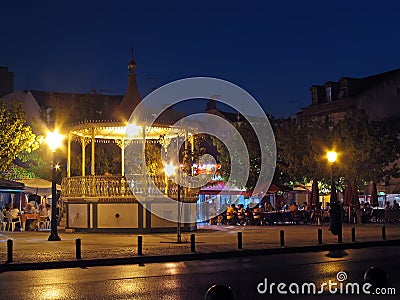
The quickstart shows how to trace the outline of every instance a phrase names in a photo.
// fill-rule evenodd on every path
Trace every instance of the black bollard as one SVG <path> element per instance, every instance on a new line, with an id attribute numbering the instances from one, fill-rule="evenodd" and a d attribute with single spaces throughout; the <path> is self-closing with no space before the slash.
<path id="1" fill-rule="evenodd" d="M 280 230 L 280 245 L 283 246 L 284 246 L 284 230 Z"/>
<path id="2" fill-rule="evenodd" d="M 386 227 L 384 226 L 382 226 L 382 239 L 385 240 L 386 238 Z"/>
<path id="3" fill-rule="evenodd" d="M 76 258 L 77 260 L 81 260 L 82 259 L 81 252 L 81 240 L 82 239 L 78 238 L 76 240 Z"/>
<path id="4" fill-rule="evenodd" d="M 242 232 L 238 232 L 238 249 L 242 249 Z"/>
<path id="5" fill-rule="evenodd" d="M 143 240 L 142 236 L 139 235 L 138 238 L 138 255 L 141 255 L 139 256 L 143 255 Z"/>
<path id="6" fill-rule="evenodd" d="M 9 239 L 7 241 L 7 263 L 9 263 L 13 261 L 13 240 Z"/>
<path id="7" fill-rule="evenodd" d="M 190 238 L 191 246 L 191 252 L 195 252 L 195 234 L 191 234 Z"/>
<path id="8" fill-rule="evenodd" d="M 338 234 L 338 243 L 342 243 L 343 239 L 342 238 L 342 230 L 340 230 Z"/>
<path id="9" fill-rule="evenodd" d="M 356 232 L 355 227 L 352 227 L 351 233 L 352 237 L 352 242 L 355 242 L 356 240 Z"/>
<path id="10" fill-rule="evenodd" d="M 223 285 L 214 285 L 208 289 L 205 295 L 204 299 L 207 300 L 235 300 L 235 297 L 233 292 L 231 288 L 227 286 Z"/>
<path id="11" fill-rule="evenodd" d="M 318 228 L 318 244 L 322 244 L 322 228 Z"/>

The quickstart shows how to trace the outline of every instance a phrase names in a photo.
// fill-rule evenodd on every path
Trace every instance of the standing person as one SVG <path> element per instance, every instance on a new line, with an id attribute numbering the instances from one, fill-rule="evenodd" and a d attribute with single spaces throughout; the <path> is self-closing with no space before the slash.
<path id="1" fill-rule="evenodd" d="M 392 208 L 395 209 L 399 209 L 399 205 L 396 200 L 393 200 L 393 203 Z"/>

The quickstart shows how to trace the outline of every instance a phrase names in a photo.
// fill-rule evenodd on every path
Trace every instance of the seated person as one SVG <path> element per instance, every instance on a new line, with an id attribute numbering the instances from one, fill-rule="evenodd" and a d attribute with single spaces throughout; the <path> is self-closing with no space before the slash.
<path id="1" fill-rule="evenodd" d="M 43 204 L 40 204 L 39 207 L 38 214 L 39 212 L 40 222 L 40 228 L 43 228 L 43 225 L 47 226 L 49 220 L 50 222 L 49 213 L 49 212 Z"/>
<path id="2" fill-rule="evenodd" d="M 14 207 L 12 203 L 9 206 L 9 211 L 13 218 L 13 220 L 19 218 L 20 214 L 20 212 L 18 208 Z"/>
<path id="3" fill-rule="evenodd" d="M 37 225 L 37 220 L 31 219 L 27 219 L 25 222 L 25 227 L 26 229 L 30 229 L 32 230 L 36 228 L 38 224 Z M 24 211 L 25 214 L 35 214 L 37 213 L 35 207 L 30 203 L 28 203 L 25 208 Z"/>
<path id="4" fill-rule="evenodd" d="M 36 210 L 31 203 L 28 203 L 25 208 L 24 211 L 25 214 L 35 214 L 36 212 Z"/>
<path id="5" fill-rule="evenodd" d="M 9 212 L 12 218 L 11 222 L 20 221 L 20 212 L 18 208 L 14 207 L 12 203 L 10 203 L 9 206 Z M 21 224 L 19 223 L 16 224 L 16 229 L 20 229 L 21 228 Z"/>
<path id="6" fill-rule="evenodd" d="M 290 211 L 293 212 L 298 210 L 298 207 L 296 202 L 293 202 L 291 206 L 290 207 Z"/>
<path id="7" fill-rule="evenodd" d="M 307 202 L 304 202 L 302 208 L 303 211 L 310 211 L 310 208 Z"/>
<path id="8" fill-rule="evenodd" d="M 235 204 L 231 204 L 228 208 L 226 212 L 226 216 L 227 218 L 228 224 L 232 224 L 236 218 L 236 209 Z"/>
<path id="9" fill-rule="evenodd" d="M 46 217 L 48 221 L 49 219 L 49 212 L 43 204 L 40 204 L 39 206 L 39 210 L 38 212 L 40 217 L 43 218 L 41 217 Z"/>
<path id="10" fill-rule="evenodd" d="M 243 204 L 239 204 L 237 211 L 237 214 L 238 222 L 242 223 L 244 221 L 245 211 L 244 206 Z"/>
<path id="11" fill-rule="evenodd" d="M 275 210 L 271 203 L 270 202 L 266 202 L 264 206 L 264 212 L 274 212 Z"/>

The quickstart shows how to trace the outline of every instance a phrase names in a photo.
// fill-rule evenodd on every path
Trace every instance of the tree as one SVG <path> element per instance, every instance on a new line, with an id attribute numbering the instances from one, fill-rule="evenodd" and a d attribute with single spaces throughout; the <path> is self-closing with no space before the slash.
<path id="1" fill-rule="evenodd" d="M 378 121 L 371 121 L 364 111 L 355 111 L 352 115 L 335 125 L 332 134 L 332 138 L 335 144 L 340 151 L 340 160 L 337 167 L 341 175 L 345 177 L 347 183 L 350 184 L 350 188 L 356 188 L 370 182 L 374 184 L 387 181 L 392 177 L 399 177 L 397 161 L 399 157 L 399 146 L 398 131 L 390 128 L 388 122 Z M 357 197 L 354 194 L 353 198 Z"/>
<path id="2" fill-rule="evenodd" d="M 276 180 L 284 184 L 293 183 L 306 183 L 312 180 L 317 180 L 326 177 L 328 170 L 326 160 L 324 154 L 328 146 L 327 139 L 329 132 L 329 128 L 325 122 L 323 124 L 312 121 L 304 122 L 301 126 L 289 120 L 277 120 L 274 124 L 274 128 L 277 147 L 277 165 Z"/>
<path id="3" fill-rule="evenodd" d="M 246 118 L 240 122 L 232 123 L 236 130 L 240 135 L 244 142 L 249 155 L 249 173 L 247 177 L 247 181 L 244 187 L 238 186 L 240 188 L 254 189 L 260 174 L 261 164 L 261 148 L 256 133 Z M 233 151 L 243 151 L 243 149 L 227 149 L 226 145 L 222 141 L 215 137 L 213 137 L 213 143 L 217 150 L 218 154 L 218 160 L 221 164 L 221 168 L 220 172 L 223 179 L 226 180 L 230 177 L 231 166 L 232 162 L 231 157 L 241 157 Z M 228 136 L 229 140 L 233 141 L 233 143 L 237 145 L 239 144 L 237 140 L 240 136 Z M 234 161 L 235 164 L 241 165 L 245 162 L 239 161 Z"/>
<path id="4" fill-rule="evenodd" d="M 334 176 L 339 182 L 339 187 L 343 191 L 345 186 L 353 191 L 352 195 L 353 203 L 358 201 L 357 188 L 366 183 L 373 182 L 385 181 L 392 177 L 399 176 L 396 161 L 399 157 L 399 145 L 398 132 L 388 127 L 388 122 L 370 121 L 365 112 L 361 111 L 353 111 L 351 114 L 347 114 L 345 118 L 335 123 L 329 122 L 329 116 L 324 122 L 304 121 L 301 125 L 295 124 L 290 120 L 283 120 L 274 123 L 277 146 L 277 177 L 286 181 L 297 182 L 308 182 L 312 180 L 320 180 L 324 178 L 329 178 L 329 170 L 325 155 L 327 149 L 334 149 L 339 152 L 339 158 L 334 167 Z"/>
<path id="5" fill-rule="evenodd" d="M 39 148 L 42 139 L 43 138 L 34 134 L 29 126 L 26 125 L 26 117 L 19 102 L 13 101 L 6 102 L 0 99 L 0 171 L 6 171 L 12 163 L 17 157 L 22 160 L 26 160 L 27 154 Z"/>

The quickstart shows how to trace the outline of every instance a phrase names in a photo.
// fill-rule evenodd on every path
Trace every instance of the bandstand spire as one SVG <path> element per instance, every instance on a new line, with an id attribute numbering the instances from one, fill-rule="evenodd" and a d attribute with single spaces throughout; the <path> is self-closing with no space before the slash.
<path id="1" fill-rule="evenodd" d="M 131 60 L 128 65 L 129 74 L 128 75 L 128 85 L 124 96 L 121 102 L 115 111 L 114 115 L 118 120 L 123 121 L 127 121 L 134 110 L 139 103 L 140 103 L 141 99 L 137 85 L 136 80 L 136 76 L 135 71 L 136 67 L 136 63 L 134 59 L 133 49 L 132 47 Z"/>

